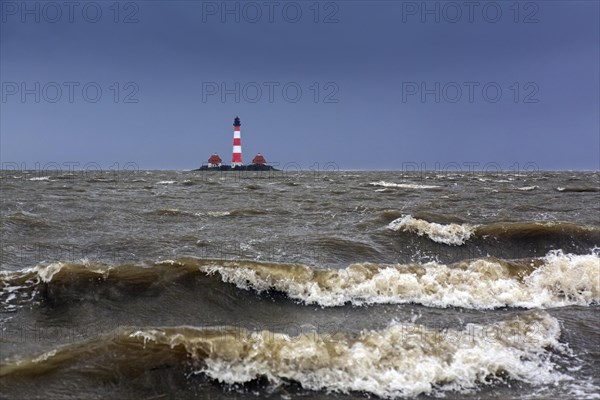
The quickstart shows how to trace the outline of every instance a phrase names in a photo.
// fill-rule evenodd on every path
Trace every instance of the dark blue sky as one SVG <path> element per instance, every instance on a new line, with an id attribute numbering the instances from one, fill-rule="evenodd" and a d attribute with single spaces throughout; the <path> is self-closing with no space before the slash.
<path id="1" fill-rule="evenodd" d="M 246 163 L 259 151 L 271 162 L 297 162 L 305 169 L 333 161 L 342 169 L 401 169 L 411 162 L 437 169 L 449 163 L 479 163 L 479 169 L 492 163 L 507 171 L 533 162 L 542 169 L 600 169 L 599 1 L 468 2 L 374 1 L 221 2 L 181 1 L 15 2 L 1 0 L 1 162 L 16 162 L 35 169 L 35 163 L 94 162 L 104 168 L 133 161 L 143 169 L 191 169 L 203 164 L 214 150 L 230 162 L 233 118 L 238 114 L 242 120 L 242 143 Z"/>

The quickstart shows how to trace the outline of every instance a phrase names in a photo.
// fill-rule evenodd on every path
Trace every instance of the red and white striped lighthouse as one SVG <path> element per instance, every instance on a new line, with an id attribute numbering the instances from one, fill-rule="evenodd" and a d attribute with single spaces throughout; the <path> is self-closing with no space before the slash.
<path id="1" fill-rule="evenodd" d="M 240 122 L 240 118 L 236 116 L 233 126 L 234 126 L 233 150 L 232 157 L 232 167 L 240 166 L 244 165 L 242 163 L 241 136 L 240 129 L 241 124 Z"/>

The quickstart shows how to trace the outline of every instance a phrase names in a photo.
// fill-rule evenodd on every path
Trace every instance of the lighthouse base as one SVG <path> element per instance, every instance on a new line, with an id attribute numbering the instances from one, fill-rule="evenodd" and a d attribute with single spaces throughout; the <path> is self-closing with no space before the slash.
<path id="1" fill-rule="evenodd" d="M 197 169 L 192 170 L 195 171 L 280 171 L 272 166 L 261 164 L 250 164 L 248 165 L 223 165 L 215 167 L 211 167 L 204 165 Z"/>

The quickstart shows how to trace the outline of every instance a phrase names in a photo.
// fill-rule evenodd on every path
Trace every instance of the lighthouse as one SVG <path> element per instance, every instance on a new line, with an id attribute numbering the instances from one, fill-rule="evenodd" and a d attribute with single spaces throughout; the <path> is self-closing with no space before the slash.
<path id="1" fill-rule="evenodd" d="M 272 166 L 267 164 L 265 157 L 259 152 L 252 160 L 252 164 L 244 165 L 242 161 L 241 138 L 241 125 L 240 118 L 236 116 L 233 123 L 234 131 L 232 159 L 231 165 L 223 165 L 221 159 L 215 152 L 209 157 L 207 165 L 203 165 L 194 171 L 205 171 L 209 170 L 228 171 L 280 171 Z"/>
<path id="2" fill-rule="evenodd" d="M 240 167 L 243 165 L 242 162 L 241 137 L 240 128 L 241 127 L 240 118 L 236 116 L 233 126 L 234 126 L 233 150 L 232 155 L 232 163 L 231 167 L 234 168 L 239 166 Z"/>

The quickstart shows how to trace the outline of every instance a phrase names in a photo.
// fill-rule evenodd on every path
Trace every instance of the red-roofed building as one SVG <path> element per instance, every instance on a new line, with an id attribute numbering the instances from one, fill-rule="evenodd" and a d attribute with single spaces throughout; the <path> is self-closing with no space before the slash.
<path id="1" fill-rule="evenodd" d="M 208 166 L 209 168 L 220 167 L 222 163 L 222 159 L 215 153 L 208 159 Z"/>
<path id="2" fill-rule="evenodd" d="M 253 164 L 260 165 L 265 165 L 267 162 L 263 155 L 260 153 L 258 153 L 254 158 L 252 161 Z"/>

